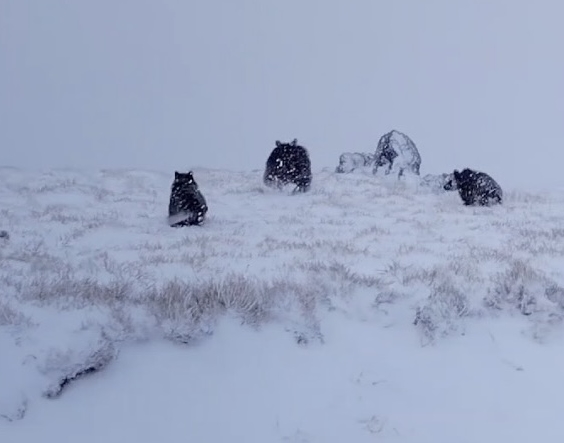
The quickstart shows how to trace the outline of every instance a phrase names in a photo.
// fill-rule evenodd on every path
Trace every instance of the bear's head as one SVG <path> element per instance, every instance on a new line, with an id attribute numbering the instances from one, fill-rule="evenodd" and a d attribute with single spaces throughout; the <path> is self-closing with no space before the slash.
<path id="1" fill-rule="evenodd" d="M 175 171 L 175 177 L 172 186 L 173 188 L 178 189 L 191 190 L 192 192 L 198 190 L 198 185 L 194 179 L 192 171 L 186 172 L 185 173 L 181 172 Z"/>
<path id="2" fill-rule="evenodd" d="M 183 173 L 176 171 L 175 172 L 175 181 L 181 182 L 185 184 L 191 184 L 194 182 L 193 173 L 192 171 L 186 172 L 188 173 Z"/>
<path id="3" fill-rule="evenodd" d="M 476 177 L 476 172 L 470 169 L 466 168 L 461 171 L 460 172 L 456 170 L 453 172 L 455 180 L 459 187 L 464 184 L 468 183 L 472 183 L 475 179 Z"/>
<path id="4" fill-rule="evenodd" d="M 281 141 L 277 140 L 275 141 L 275 145 L 276 147 L 291 146 L 298 146 L 297 142 L 298 142 L 296 138 L 294 138 L 291 143 L 282 143 Z"/>

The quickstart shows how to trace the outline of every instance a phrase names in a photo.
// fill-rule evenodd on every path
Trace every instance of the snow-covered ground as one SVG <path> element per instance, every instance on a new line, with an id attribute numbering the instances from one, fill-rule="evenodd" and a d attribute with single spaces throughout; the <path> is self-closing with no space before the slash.
<path id="1" fill-rule="evenodd" d="M 370 173 L 336 174 L 329 170 L 315 171 L 311 192 L 299 196 L 267 189 L 261 184 L 262 171 L 238 172 L 197 168 L 194 173 L 210 208 L 205 226 L 173 229 L 165 223 L 172 174 L 126 170 L 87 171 L 67 170 L 34 171 L 0 168 L 0 227 L 10 238 L 0 238 L 0 441 L 13 443 L 45 441 L 118 442 L 373 442 L 462 443 L 564 441 L 564 423 L 560 418 L 564 361 L 564 190 L 536 191 L 505 189 L 503 207 L 465 208 L 456 193 L 434 193 L 415 182 L 373 177 Z"/>

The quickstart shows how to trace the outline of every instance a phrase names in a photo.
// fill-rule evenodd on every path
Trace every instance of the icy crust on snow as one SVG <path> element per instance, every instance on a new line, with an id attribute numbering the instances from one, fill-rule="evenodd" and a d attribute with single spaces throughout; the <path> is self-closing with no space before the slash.
<path id="1" fill-rule="evenodd" d="M 123 344 L 158 338 L 191 345 L 213 336 L 219 320 L 228 314 L 252 329 L 277 324 L 297 346 L 322 346 L 327 344 L 327 314 L 338 315 L 390 330 L 406 330 L 423 345 L 467 333 L 469 326 L 491 319 L 516 317 L 529 339 L 545 343 L 561 331 L 564 312 L 564 229 L 560 226 L 564 213 L 564 198 L 561 192 L 538 194 L 506 189 L 501 208 L 465 208 L 456 193 L 435 194 L 414 178 L 376 177 L 370 174 L 339 174 L 328 171 L 316 173 L 310 192 L 292 197 L 263 186 L 261 170 L 244 173 L 203 169 L 194 171 L 211 207 L 205 226 L 171 229 L 167 223 L 170 174 L 131 170 L 31 172 L 5 168 L 0 171 L 0 226 L 11 235 L 0 247 L 0 336 L 2 347 L 0 366 L 0 417 L 6 421 L 21 419 L 39 398 L 52 397 L 113 364 Z"/>

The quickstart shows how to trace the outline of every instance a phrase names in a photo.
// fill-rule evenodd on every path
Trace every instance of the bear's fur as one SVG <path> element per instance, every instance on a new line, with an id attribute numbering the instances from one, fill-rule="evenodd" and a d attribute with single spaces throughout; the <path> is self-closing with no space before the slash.
<path id="1" fill-rule="evenodd" d="M 374 155 L 369 153 L 362 153 L 354 152 L 356 153 L 347 152 L 340 155 L 339 160 L 339 164 L 336 168 L 335 173 L 348 173 L 352 172 L 356 169 L 365 167 L 370 166 L 374 163 Z"/>
<path id="2" fill-rule="evenodd" d="M 312 179 L 311 166 L 309 155 L 306 148 L 297 144 L 297 138 L 290 143 L 282 143 L 276 140 L 276 146 L 271 153 L 267 160 L 265 171 L 263 177 L 263 181 L 267 186 L 282 189 L 285 185 L 290 184 L 296 185 L 292 193 L 305 192 L 309 190 Z"/>
<path id="3" fill-rule="evenodd" d="M 455 170 L 447 179 L 443 189 L 448 191 L 457 190 L 464 204 L 468 206 L 473 205 L 488 206 L 502 203 L 503 195 L 501 187 L 492 177 L 485 173 L 467 168 L 461 171 Z"/>
<path id="4" fill-rule="evenodd" d="M 193 172 L 181 173 L 175 170 L 175 177 L 171 187 L 171 191 L 168 214 L 169 214 L 168 220 L 171 227 L 177 227 L 195 225 L 201 225 L 204 221 L 208 208 L 206 201 L 193 177 Z"/>
<path id="5" fill-rule="evenodd" d="M 383 135 L 380 139 L 374 155 L 374 164 L 373 173 L 376 174 L 381 167 L 386 167 L 385 172 L 386 176 L 393 171 L 398 173 L 398 178 L 406 172 L 412 173 L 416 175 L 420 175 L 421 158 L 416 146 L 412 140 L 406 135 L 396 130 L 393 130 L 388 133 Z"/>

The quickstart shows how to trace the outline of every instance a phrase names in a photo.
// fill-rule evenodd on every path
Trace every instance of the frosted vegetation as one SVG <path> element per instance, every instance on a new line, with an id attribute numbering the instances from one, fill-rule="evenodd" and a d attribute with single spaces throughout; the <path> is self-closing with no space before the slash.
<path id="1" fill-rule="evenodd" d="M 193 171 L 210 209 L 203 227 L 169 228 L 166 218 L 172 175 L 163 173 L 122 170 L 89 172 L 66 170 L 37 173 L 5 168 L 0 170 L 0 229 L 10 234 L 0 238 L 0 329 L 3 346 L 14 350 L 10 362 L 21 379 L 40 380 L 17 392 L 8 390 L 15 380 L 1 380 L 0 387 L 11 393 L 0 400 L 0 415 L 9 420 L 21 419 L 34 396 L 57 397 L 71 380 L 111 363 L 122 343 L 161 338 L 190 345 L 206 339 L 226 314 L 255 330 L 267 323 L 281 327 L 300 346 L 324 343 L 323 318 L 330 312 L 340 312 L 349 317 L 378 324 L 386 328 L 408 328 L 424 347 L 467 332 L 468 325 L 510 317 L 520 319 L 531 342 L 544 342 L 561 329 L 564 312 L 564 193 L 534 193 L 505 189 L 504 204 L 498 207 L 464 207 L 457 193 L 436 193 L 418 183 L 419 177 L 374 177 L 370 171 L 341 174 L 326 170 L 316 173 L 309 193 L 293 195 L 264 187 L 261 170 L 243 173 L 203 169 Z"/>

